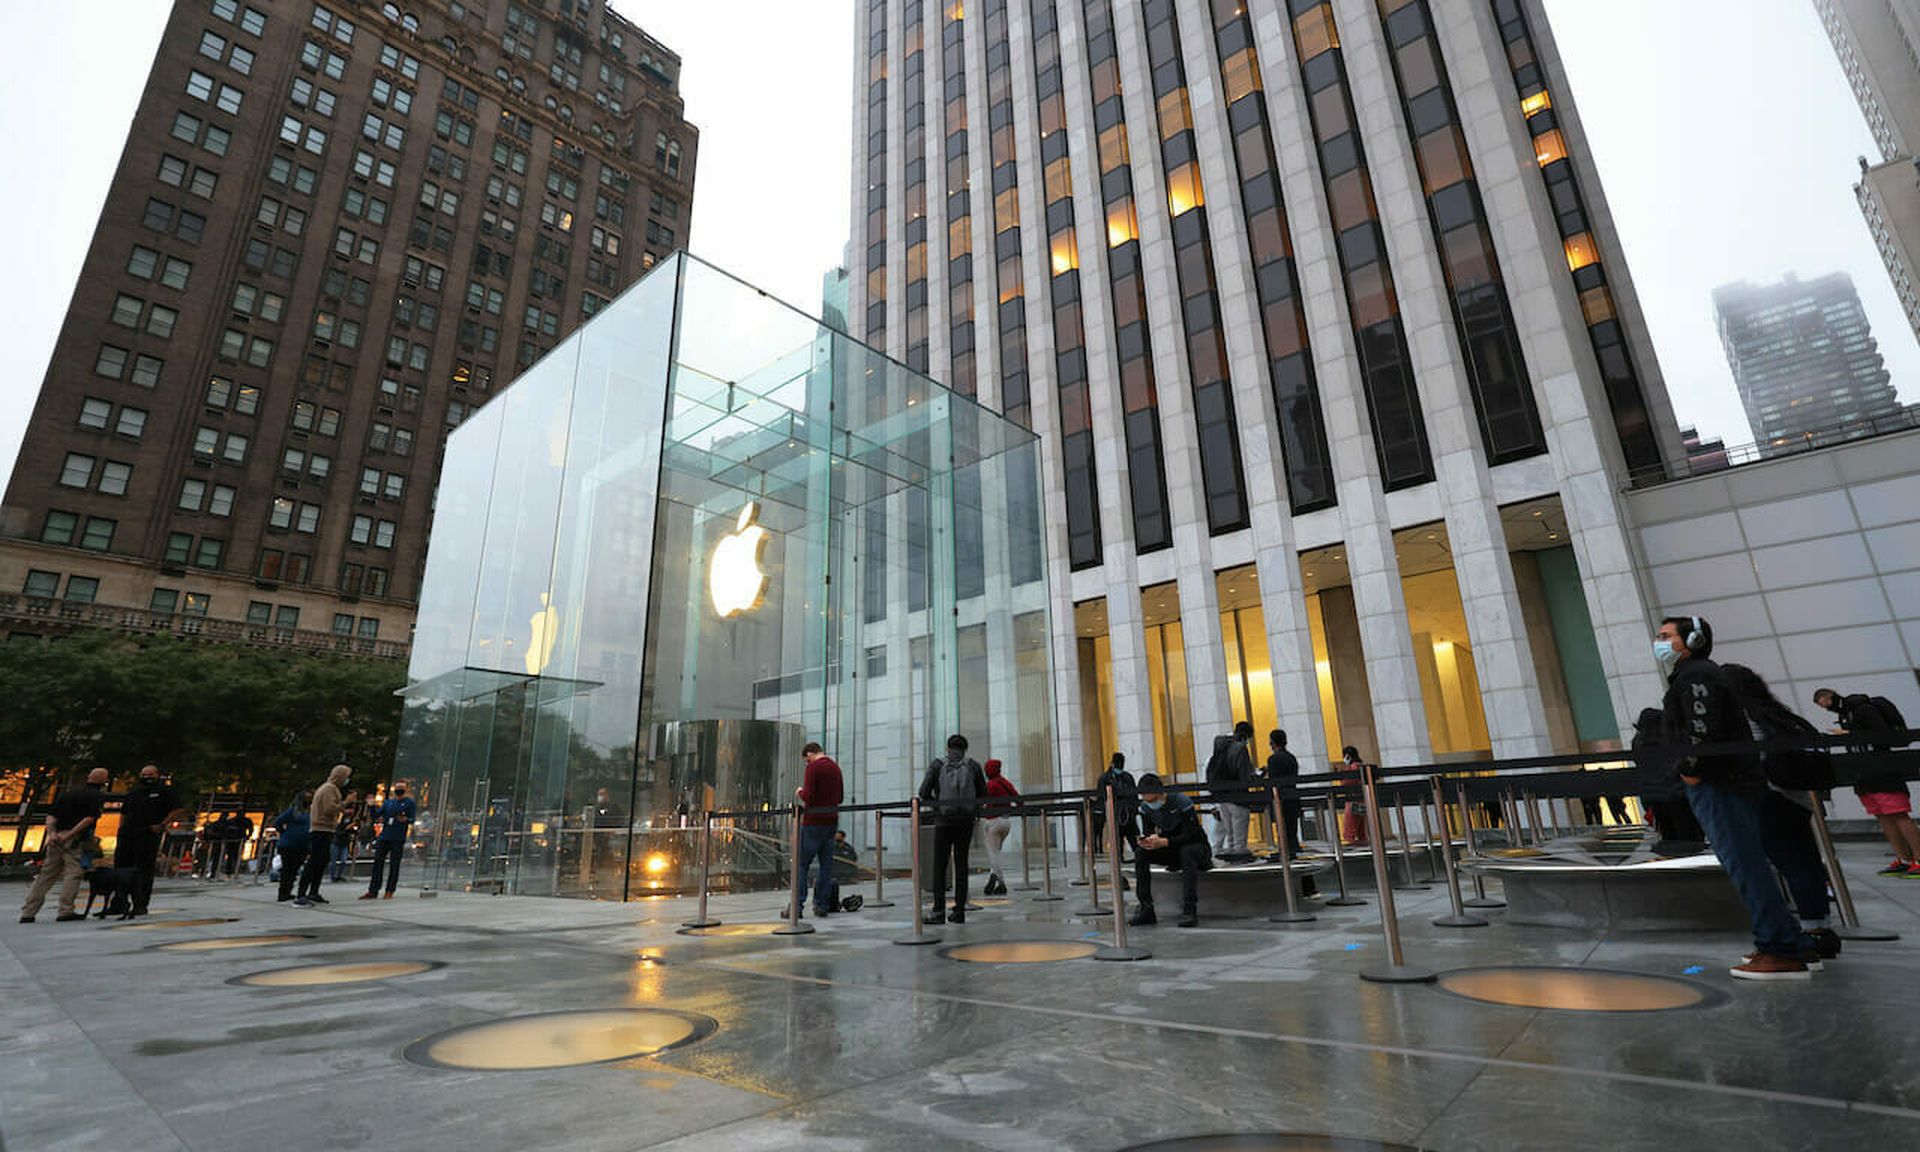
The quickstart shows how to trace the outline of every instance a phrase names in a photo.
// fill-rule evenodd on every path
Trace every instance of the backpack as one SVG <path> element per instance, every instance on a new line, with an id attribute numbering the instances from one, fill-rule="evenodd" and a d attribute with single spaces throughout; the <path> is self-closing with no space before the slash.
<path id="1" fill-rule="evenodd" d="M 1822 748 L 1771 749 L 1763 755 L 1762 766 L 1769 781 L 1782 789 L 1823 791 L 1834 787 L 1836 779 L 1831 759 Z M 1819 732 L 1812 724 L 1783 706 L 1763 708 L 1753 718 L 1767 739 L 1787 739 L 1804 736 L 1818 736 Z"/>
<path id="2" fill-rule="evenodd" d="M 1229 766 L 1237 741 L 1230 734 L 1215 739 L 1215 746 L 1206 767 L 1205 779 L 1208 784 L 1215 784 L 1239 782 L 1240 778 L 1236 776 L 1228 776 Z"/>
<path id="3" fill-rule="evenodd" d="M 1905 731 L 1909 726 L 1895 704 L 1887 697 L 1876 695 L 1869 698 L 1872 705 L 1880 714 L 1883 720 L 1890 725 L 1892 730 Z M 1890 746 L 1896 747 L 1905 747 L 1912 741 L 1901 741 Z"/>
<path id="4" fill-rule="evenodd" d="M 957 762 L 947 758 L 943 758 L 935 763 L 938 776 L 938 799 L 945 801 L 976 798 L 975 784 L 977 775 L 981 770 L 977 762 L 969 757 Z"/>

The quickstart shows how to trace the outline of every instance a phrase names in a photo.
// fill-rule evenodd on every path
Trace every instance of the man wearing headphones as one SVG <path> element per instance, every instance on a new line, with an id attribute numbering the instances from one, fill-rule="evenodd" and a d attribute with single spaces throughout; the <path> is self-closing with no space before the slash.
<path id="1" fill-rule="evenodd" d="M 1766 856 L 1761 836 L 1760 805 L 1767 784 L 1758 756 L 1748 751 L 1682 755 L 1676 765 L 1692 809 L 1751 916 L 1755 950 L 1729 972 L 1736 979 L 1764 981 L 1804 981 L 1810 978 L 1809 960 L 1818 963 L 1814 944 L 1789 911 Z M 1699 616 L 1662 619 L 1655 637 L 1654 653 L 1670 683 L 1663 702 L 1664 737 L 1673 745 L 1712 745 L 1746 743 L 1752 739 L 1747 719 L 1719 666 L 1711 660 L 1712 627 Z"/>

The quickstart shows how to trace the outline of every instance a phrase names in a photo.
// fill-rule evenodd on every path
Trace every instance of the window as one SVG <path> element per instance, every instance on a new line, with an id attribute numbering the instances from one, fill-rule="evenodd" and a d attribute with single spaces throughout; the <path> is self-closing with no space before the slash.
<path id="1" fill-rule="evenodd" d="M 160 182 L 174 187 L 182 187 L 187 180 L 188 166 L 186 161 L 171 155 L 163 155 L 156 176 Z"/>
<path id="2" fill-rule="evenodd" d="M 150 335 L 161 338 L 170 337 L 177 322 L 178 314 L 176 310 L 155 304 L 149 311 L 145 330 Z"/>
<path id="3" fill-rule="evenodd" d="M 211 199 L 217 186 L 218 174 L 201 168 L 194 168 L 188 190 L 190 194 L 200 199 Z"/>
<path id="4" fill-rule="evenodd" d="M 137 440 L 142 437 L 148 414 L 146 410 L 132 407 L 122 407 L 115 430 L 116 434 Z"/>
<path id="5" fill-rule="evenodd" d="M 208 486 L 205 481 L 190 478 L 183 481 L 182 488 L 176 505 L 180 510 L 200 512 L 204 504 Z"/>
<path id="6" fill-rule="evenodd" d="M 141 354 L 135 357 L 132 371 L 129 377 L 129 382 L 145 388 L 154 388 L 158 382 L 163 361 L 153 356 Z"/>
<path id="7" fill-rule="evenodd" d="M 77 453 L 68 453 L 65 458 L 58 482 L 62 486 L 85 489 L 91 485 L 96 458 L 91 456 Z"/>
<path id="8" fill-rule="evenodd" d="M 228 433 L 222 454 L 224 460 L 231 463 L 243 463 L 249 443 L 249 437 L 234 433 Z"/>
<path id="9" fill-rule="evenodd" d="M 380 520 L 376 527 L 374 539 L 375 547 L 383 549 L 391 549 L 394 542 L 396 527 L 394 521 Z"/>
<path id="10" fill-rule="evenodd" d="M 295 501 L 285 497 L 277 497 L 273 499 L 269 522 L 270 526 L 276 529 L 285 530 L 291 527 L 295 511 Z"/>
<path id="11" fill-rule="evenodd" d="M 219 92 L 215 105 L 222 111 L 232 115 L 238 115 L 243 101 L 243 93 L 238 89 L 230 85 L 222 84 L 219 88 Z"/>
<path id="12" fill-rule="evenodd" d="M 212 97 L 215 89 L 214 78 L 195 70 L 190 72 L 186 86 L 186 91 L 189 96 L 202 102 L 208 102 Z"/>
<path id="13" fill-rule="evenodd" d="M 298 628 L 300 609 L 295 606 L 280 605 L 275 611 L 274 624 L 276 628 L 291 630 Z"/>
<path id="14" fill-rule="evenodd" d="M 399 499 L 403 496 L 405 481 L 405 477 L 399 474 L 389 473 L 384 477 L 383 486 L 383 495 L 390 499 Z M 105 491 L 103 478 L 102 490 Z"/>
<path id="15" fill-rule="evenodd" d="M 96 601 L 99 584 L 98 578 L 71 575 L 68 579 L 65 599 L 69 602 L 79 604 L 90 604 Z"/>
<path id="16" fill-rule="evenodd" d="M 104 430 L 108 427 L 112 406 L 108 401 L 92 398 L 85 398 L 82 405 L 79 420 L 80 426 L 91 429 Z"/>
<path id="17" fill-rule="evenodd" d="M 302 503 L 299 508 L 298 516 L 295 525 L 295 531 L 304 534 L 312 534 L 316 531 L 321 511 L 318 505 Z"/>
<path id="18" fill-rule="evenodd" d="M 219 440 L 218 430 L 209 427 L 201 426 L 196 429 L 195 439 L 192 450 L 195 456 L 211 459 L 217 452 Z"/>
<path id="19" fill-rule="evenodd" d="M 155 588 L 151 594 L 149 610 L 153 612 L 171 614 L 175 611 L 178 604 L 179 594 L 177 590 L 162 588 Z"/>
<path id="20" fill-rule="evenodd" d="M 171 230 L 175 208 L 172 204 L 156 199 L 150 198 L 146 204 L 143 216 L 143 225 L 148 229 L 159 232 L 165 232 Z"/>
<path id="21" fill-rule="evenodd" d="M 369 617 L 362 617 L 358 622 L 357 633 L 361 639 L 377 639 L 380 621 L 376 618 Z"/>
<path id="22" fill-rule="evenodd" d="M 132 467 L 125 463 L 112 461 L 102 462 L 97 489 L 102 493 L 112 495 L 125 495 L 129 484 Z"/>
<path id="23" fill-rule="evenodd" d="M 24 595 L 42 598 L 52 598 L 57 594 L 60 582 L 60 574 L 39 570 L 29 570 L 22 590 Z"/>
<path id="24" fill-rule="evenodd" d="M 131 251 L 126 268 L 127 273 L 141 280 L 152 280 L 159 263 L 159 254 L 153 250 L 136 245 Z"/>
<path id="25" fill-rule="evenodd" d="M 80 541 L 81 548 L 99 551 L 106 551 L 110 549 L 117 524 L 115 520 L 97 517 L 87 517 Z"/>
<path id="26" fill-rule="evenodd" d="M 346 636 L 352 633 L 355 618 L 352 614 L 344 613 L 334 613 L 332 623 L 332 632 L 337 635 Z"/>
<path id="27" fill-rule="evenodd" d="M 247 624 L 264 627 L 269 624 L 271 619 L 272 605 L 266 602 L 253 601 L 249 603 L 246 618 Z"/>
<path id="28" fill-rule="evenodd" d="M 120 294 L 116 297 L 110 317 L 111 321 L 116 325 L 129 328 L 137 328 L 144 305 L 144 301 L 126 294 Z"/>
<path id="29" fill-rule="evenodd" d="M 183 565 L 187 563 L 191 555 L 193 539 L 192 534 L 175 532 L 169 534 L 164 554 L 164 562 L 170 565 Z"/>
<path id="30" fill-rule="evenodd" d="M 304 451 L 298 449 L 291 448 L 284 450 L 282 470 L 289 473 L 298 474 L 304 472 L 306 463 L 306 455 Z"/>
<path id="31" fill-rule="evenodd" d="M 311 23 L 313 28 L 323 32 L 330 32 L 335 40 L 343 44 L 351 44 L 355 30 L 353 24 L 325 8 L 316 6 Z"/>
<path id="32" fill-rule="evenodd" d="M 354 544 L 370 544 L 373 526 L 372 518 L 362 515 L 356 515 L 353 519 L 350 532 L 350 539 Z"/>
<path id="33" fill-rule="evenodd" d="M 129 352 L 125 349 L 109 345 L 103 345 L 98 353 L 94 370 L 97 375 L 111 379 L 120 379 L 124 372 Z"/>
<path id="34" fill-rule="evenodd" d="M 191 271 L 191 263 L 169 256 L 163 264 L 160 276 L 161 283 L 168 288 L 183 290 L 187 287 Z"/>
<path id="35" fill-rule="evenodd" d="M 204 538 L 200 541 L 194 557 L 194 563 L 196 567 L 215 569 L 219 567 L 223 557 L 224 541 L 210 538 Z"/>
<path id="36" fill-rule="evenodd" d="M 236 490 L 229 486 L 216 484 L 212 487 L 207 508 L 208 514 L 219 517 L 226 517 L 231 514 Z"/>
<path id="37" fill-rule="evenodd" d="M 52 544 L 63 545 L 72 543 L 78 522 L 77 516 L 73 513 L 61 511 L 49 511 L 44 522 L 41 537 L 41 541 Z"/>
<path id="38" fill-rule="evenodd" d="M 381 474 L 379 470 L 374 468 L 367 468 L 363 470 L 359 490 L 362 495 L 377 496 L 380 488 Z M 78 487 L 86 487 L 84 480 Z"/>

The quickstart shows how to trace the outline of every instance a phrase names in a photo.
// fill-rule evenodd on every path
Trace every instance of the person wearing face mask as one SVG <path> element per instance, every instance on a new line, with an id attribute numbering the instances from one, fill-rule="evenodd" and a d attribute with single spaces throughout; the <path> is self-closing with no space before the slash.
<path id="1" fill-rule="evenodd" d="M 1655 636 L 1654 655 L 1669 678 L 1662 709 L 1664 736 L 1677 747 L 1676 767 L 1690 806 L 1751 917 L 1755 951 L 1729 973 L 1736 979 L 1759 981 L 1806 981 L 1810 976 L 1809 961 L 1819 962 L 1814 942 L 1803 932 L 1789 910 L 1766 855 L 1761 829 L 1761 803 L 1767 783 L 1757 754 L 1739 750 L 1691 754 L 1687 748 L 1751 742 L 1748 720 L 1722 669 L 1710 659 L 1713 632 L 1705 619 L 1692 616 L 1663 618 Z"/>
<path id="2" fill-rule="evenodd" d="M 343 788 L 352 774 L 347 764 L 336 764 L 323 784 L 315 790 L 309 811 L 310 845 L 309 854 L 301 874 L 293 904 L 298 907 L 329 903 L 320 893 L 321 881 L 330 861 L 332 842 L 341 822 L 344 803 Z"/>
<path id="3" fill-rule="evenodd" d="M 1855 777 L 1854 790 L 1864 809 L 1874 817 L 1895 855 L 1892 863 L 1878 872 L 1882 876 L 1920 880 L 1920 828 L 1914 823 L 1908 783 L 1897 765 L 1884 767 L 1875 762 L 1886 758 L 1859 757 L 1866 766 Z M 1818 688 L 1814 695 L 1815 704 L 1835 714 L 1840 727 L 1834 732 L 1865 737 L 1902 730 L 1906 725 L 1890 701 L 1863 694 L 1841 695 L 1831 688 Z M 1876 740 L 1863 739 L 1852 747 L 1855 752 L 1886 751 L 1895 746 L 1888 738 Z"/>
<path id="4" fill-rule="evenodd" d="M 114 856 L 114 868 L 134 870 L 137 880 L 131 894 L 132 916 L 146 915 L 155 879 L 157 857 L 167 825 L 185 811 L 176 791 L 163 780 L 157 765 L 149 763 L 140 768 L 137 782 L 124 801 Z"/>
<path id="5" fill-rule="evenodd" d="M 1193 802 L 1185 795 L 1168 793 L 1158 775 L 1148 773 L 1139 779 L 1138 835 L 1135 851 L 1135 887 L 1139 904 L 1127 923 L 1138 927 L 1157 923 L 1152 893 L 1151 865 L 1178 867 L 1182 874 L 1182 911 L 1178 927 L 1197 927 L 1197 889 L 1199 872 L 1210 866 L 1210 853 L 1206 834 L 1201 826 Z"/>

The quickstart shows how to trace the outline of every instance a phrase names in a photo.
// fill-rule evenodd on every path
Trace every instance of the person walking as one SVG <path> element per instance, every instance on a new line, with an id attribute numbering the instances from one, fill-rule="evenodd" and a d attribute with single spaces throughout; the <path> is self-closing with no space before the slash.
<path id="1" fill-rule="evenodd" d="M 340 826 L 344 801 L 342 789 L 351 776 L 351 768 L 345 764 L 337 764 L 332 768 L 326 781 L 314 791 L 309 814 L 310 836 L 309 854 L 300 877 L 298 894 L 293 903 L 300 907 L 329 903 L 320 893 L 321 881 L 329 865 L 334 835 Z"/>
<path id="2" fill-rule="evenodd" d="M 1109 787 L 1114 791 L 1118 833 L 1131 848 L 1136 842 L 1135 813 L 1137 809 L 1138 795 L 1135 779 L 1125 766 L 1124 753 L 1115 752 L 1108 766 L 1096 780 L 1095 789 L 1098 798 L 1094 804 L 1092 816 L 1093 851 L 1102 852 L 1105 828 L 1105 811 L 1104 798 Z"/>
<path id="3" fill-rule="evenodd" d="M 359 898 L 367 901 L 380 895 L 384 876 L 384 898 L 392 899 L 397 888 L 400 863 L 412 824 L 417 814 L 417 804 L 408 794 L 408 784 L 396 781 L 389 797 L 377 810 L 378 831 L 374 840 L 374 858 L 368 891 Z"/>
<path id="4" fill-rule="evenodd" d="M 836 761 L 825 754 L 820 743 L 810 742 L 802 749 L 805 763 L 802 782 L 794 794 L 804 809 L 800 818 L 800 855 L 795 864 L 799 897 L 804 902 L 810 871 L 818 871 L 812 885 L 815 917 L 828 916 L 834 909 L 833 847 L 838 826 L 838 808 L 844 801 L 844 777 Z M 801 915 L 797 906 L 793 911 L 796 919 Z"/>
<path id="5" fill-rule="evenodd" d="M 1677 768 L 1690 805 L 1751 917 L 1754 949 L 1749 958 L 1729 971 L 1735 979 L 1759 981 L 1805 981 L 1811 976 L 1808 961 L 1817 959 L 1814 943 L 1803 934 L 1788 909 L 1767 858 L 1761 833 L 1760 803 L 1767 786 L 1756 754 L 1739 750 L 1703 754 L 1687 752 L 1687 747 L 1748 743 L 1752 739 L 1747 719 L 1721 668 L 1711 660 L 1712 634 L 1710 623 L 1698 616 L 1663 618 L 1654 637 L 1654 656 L 1669 677 L 1662 709 L 1665 736 L 1680 747 Z"/>
<path id="6" fill-rule="evenodd" d="M 281 903 L 294 900 L 294 889 L 307 859 L 311 843 L 309 813 L 313 797 L 312 790 L 302 790 L 286 810 L 271 823 L 278 833 L 278 850 L 281 860 L 278 882 L 277 898 Z"/>
<path id="7" fill-rule="evenodd" d="M 968 742 L 965 736 L 957 733 L 948 738 L 945 757 L 931 762 L 918 793 L 923 803 L 933 805 L 934 852 L 933 871 L 933 907 L 925 917 L 925 923 L 964 923 L 968 894 L 969 853 L 980 799 L 987 794 L 987 784 L 982 765 L 967 756 Z M 952 872 L 953 910 L 945 911 L 949 868 Z"/>
<path id="8" fill-rule="evenodd" d="M 1867 765 L 1856 775 L 1854 789 L 1863 807 L 1874 818 L 1895 855 L 1892 863 L 1878 872 L 1881 876 L 1920 879 L 1920 828 L 1914 823 L 1909 785 L 1897 764 L 1882 764 L 1890 757 L 1861 755 L 1861 762 Z M 1888 752 L 1895 746 L 1889 738 L 1872 739 L 1875 735 L 1903 730 L 1906 724 L 1889 700 L 1864 694 L 1841 695 L 1831 688 L 1819 688 L 1814 695 L 1815 704 L 1835 713 L 1840 727 L 1834 731 L 1866 738 L 1852 748 L 1855 753 Z"/>
<path id="9" fill-rule="evenodd" d="M 157 868 L 157 858 L 167 826 L 185 811 L 176 791 L 163 780 L 157 765 L 150 763 L 142 766 L 135 784 L 124 800 L 113 860 L 114 868 L 132 870 L 135 874 L 135 885 L 130 897 L 132 913 L 135 917 L 147 914 Z"/>
<path id="10" fill-rule="evenodd" d="M 74 910 L 84 874 L 81 858 L 83 847 L 95 829 L 105 801 L 104 789 L 110 777 L 105 768 L 95 768 L 89 772 L 82 787 L 63 791 L 54 801 L 44 823 L 42 864 L 21 908 L 20 923 L 33 923 L 53 886 L 59 885 L 56 922 L 80 921 L 86 917 Z"/>
<path id="11" fill-rule="evenodd" d="M 1018 790 L 1003 774 L 1001 760 L 989 758 L 985 763 L 986 794 L 991 800 L 982 806 L 981 813 L 984 820 L 984 840 L 989 862 L 989 877 L 984 889 L 985 895 L 1003 895 L 1008 892 L 1003 864 L 1003 847 L 1014 826 L 1013 807 L 1005 800 L 1019 795 Z M 1096 798 L 1096 805 L 1103 804 L 1102 800 Z"/>
<path id="12" fill-rule="evenodd" d="M 1341 826 L 1339 834 L 1344 844 L 1363 847 L 1369 844 L 1367 813 L 1362 786 L 1363 761 L 1356 747 L 1349 745 L 1342 748 L 1343 768 L 1340 773 L 1343 783 L 1339 791 L 1342 798 Z"/>
<path id="13" fill-rule="evenodd" d="M 1127 922 L 1135 927 L 1158 923 L 1152 893 L 1151 866 L 1160 865 L 1179 869 L 1182 875 L 1182 911 L 1178 927 L 1197 927 L 1197 896 L 1198 874 L 1210 865 L 1208 841 L 1193 803 L 1186 795 L 1168 793 L 1158 775 L 1150 773 L 1140 778 L 1138 820 L 1139 832 L 1134 859 L 1138 906 Z"/>

